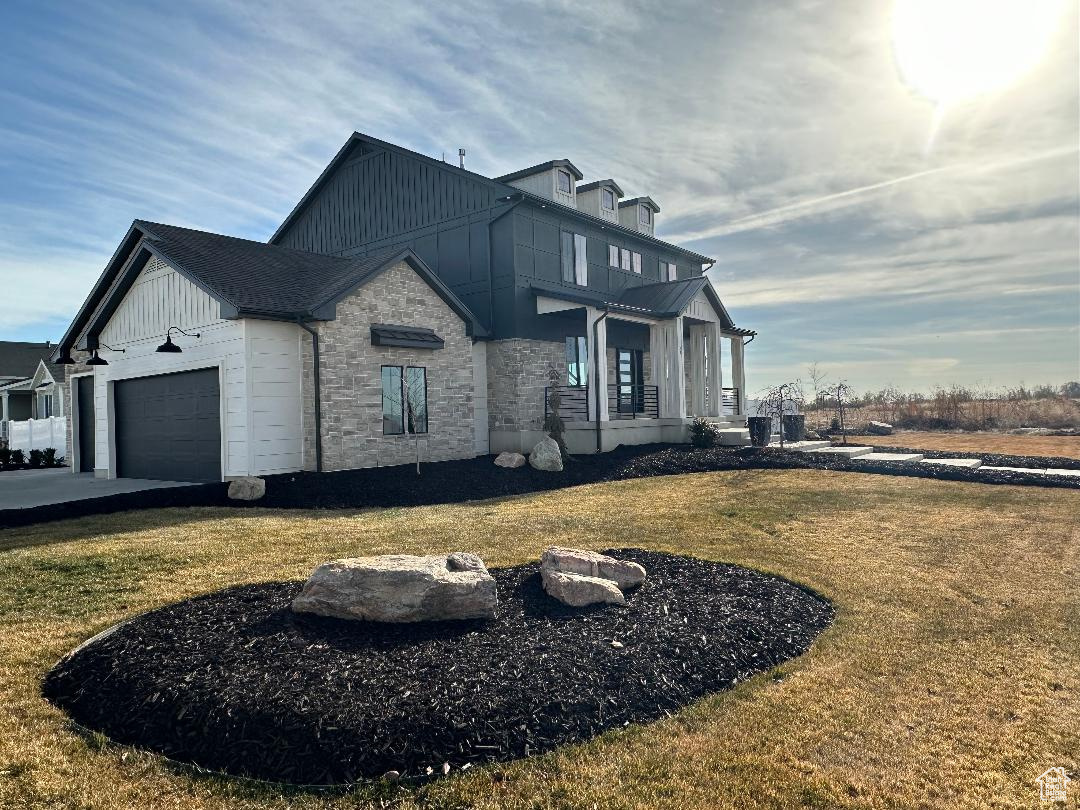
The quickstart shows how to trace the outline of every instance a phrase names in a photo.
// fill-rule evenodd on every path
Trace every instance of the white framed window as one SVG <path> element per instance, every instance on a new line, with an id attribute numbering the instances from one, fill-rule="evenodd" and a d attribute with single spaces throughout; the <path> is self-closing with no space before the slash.
<path id="1" fill-rule="evenodd" d="M 559 169 L 557 172 L 558 191 L 565 194 L 572 194 L 572 181 L 570 173 L 567 171 Z"/>
<path id="2" fill-rule="evenodd" d="M 620 266 L 622 270 L 631 271 L 631 252 L 627 249 L 620 249 Z"/>
<path id="3" fill-rule="evenodd" d="M 651 209 L 646 205 L 639 205 L 639 222 L 642 224 L 651 224 Z"/>
<path id="4" fill-rule="evenodd" d="M 614 245 L 608 245 L 608 256 L 609 266 L 617 268 L 620 266 L 619 255 L 619 248 Z"/>
<path id="5" fill-rule="evenodd" d="M 605 210 L 614 211 L 615 209 L 615 193 L 610 189 L 604 187 L 601 191 L 602 208 Z"/>
<path id="6" fill-rule="evenodd" d="M 636 252 L 632 252 L 632 268 L 634 273 L 640 275 L 642 272 L 642 258 L 640 253 Z"/>
<path id="7" fill-rule="evenodd" d="M 676 264 L 662 261 L 660 263 L 660 273 L 662 281 L 672 281 L 677 280 L 677 269 Z"/>

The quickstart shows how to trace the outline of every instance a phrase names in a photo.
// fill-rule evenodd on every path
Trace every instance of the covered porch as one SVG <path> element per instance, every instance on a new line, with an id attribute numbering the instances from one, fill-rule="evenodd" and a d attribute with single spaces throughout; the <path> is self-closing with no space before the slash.
<path id="1" fill-rule="evenodd" d="M 745 374 L 745 345 L 756 333 L 735 327 L 708 280 L 700 278 L 627 289 L 614 301 L 590 300 L 594 294 L 584 291 L 545 288 L 536 292 L 537 314 L 563 325 L 567 352 L 565 380 L 557 388 L 560 414 L 567 429 L 566 439 L 571 452 L 606 450 L 622 444 L 688 441 L 688 425 L 699 416 L 717 423 L 731 444 L 743 444 L 746 421 Z M 549 414 L 554 388 L 548 385 L 543 392 L 545 415 Z"/>

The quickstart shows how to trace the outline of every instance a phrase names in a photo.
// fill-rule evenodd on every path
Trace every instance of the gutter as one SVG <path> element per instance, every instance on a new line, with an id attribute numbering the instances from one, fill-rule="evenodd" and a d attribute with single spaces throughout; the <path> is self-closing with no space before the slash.
<path id="1" fill-rule="evenodd" d="M 601 393 L 599 384 L 600 374 L 600 362 L 606 363 L 606 350 L 604 357 L 594 356 L 594 393 L 596 448 L 597 453 L 602 453 L 602 434 L 600 400 Z M 606 306 L 604 313 L 593 323 L 593 354 L 597 355 L 599 324 L 608 317 L 610 311 Z M 606 390 L 602 393 L 606 398 Z"/>
<path id="2" fill-rule="evenodd" d="M 313 377 L 315 414 L 314 415 L 316 472 L 323 472 L 322 455 L 321 405 L 320 363 L 319 342 L 318 332 L 303 321 L 298 318 L 296 324 L 312 336 L 313 361 L 314 371 Z"/>

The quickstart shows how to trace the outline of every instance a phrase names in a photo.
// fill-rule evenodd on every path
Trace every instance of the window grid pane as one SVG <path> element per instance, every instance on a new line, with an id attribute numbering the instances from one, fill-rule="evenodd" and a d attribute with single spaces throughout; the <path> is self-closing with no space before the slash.
<path id="1" fill-rule="evenodd" d="M 609 245 L 609 266 L 619 268 L 619 250 L 617 246 L 613 245 Z"/>
<path id="2" fill-rule="evenodd" d="M 383 435 L 398 435 L 404 433 L 404 427 L 402 417 L 402 368 L 397 366 L 382 366 L 382 401 Z"/>
<path id="3" fill-rule="evenodd" d="M 565 231 L 561 233 L 561 275 L 564 282 L 574 282 L 574 258 L 573 254 L 574 246 L 574 234 Z"/>
<path id="4" fill-rule="evenodd" d="M 642 274 L 642 258 L 640 253 L 634 252 L 632 255 L 632 262 L 633 272 L 637 274 Z"/>
<path id="5" fill-rule="evenodd" d="M 587 251 L 586 237 L 575 233 L 574 238 L 574 261 L 575 283 L 582 286 L 587 286 L 588 282 Z"/>
<path id="6" fill-rule="evenodd" d="M 620 249 L 621 263 L 622 270 L 631 270 L 631 257 L 629 249 Z"/>
<path id="7" fill-rule="evenodd" d="M 426 380 L 426 369 L 422 367 L 407 367 L 406 372 L 406 387 L 408 410 L 408 424 L 409 432 L 415 434 L 428 433 L 428 422 Z"/>

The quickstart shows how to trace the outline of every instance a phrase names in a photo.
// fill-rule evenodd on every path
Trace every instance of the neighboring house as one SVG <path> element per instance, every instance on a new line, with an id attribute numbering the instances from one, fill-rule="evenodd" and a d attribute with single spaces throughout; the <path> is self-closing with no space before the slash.
<path id="1" fill-rule="evenodd" d="M 703 271 L 714 260 L 653 237 L 659 206 L 648 196 L 627 199 L 611 179 L 580 185 L 581 171 L 563 159 L 491 179 L 355 132 L 271 239 L 264 243 L 136 220 L 54 352 L 54 360 L 70 363 L 71 467 L 110 476 L 212 480 L 304 470 L 334 470 L 410 462 L 419 449 L 422 460 L 444 460 L 506 450 L 528 451 L 541 437 L 551 368 L 559 373 L 567 440 L 573 453 L 653 441 L 685 441 L 691 416 L 707 416 L 727 428 L 730 441 L 742 442 L 744 433 L 743 344 L 754 332 L 736 327 Z"/>
<path id="2" fill-rule="evenodd" d="M 29 441 L 29 420 L 44 420 L 64 417 L 65 411 L 64 381 L 66 365 L 52 362 L 51 357 L 56 347 L 50 343 L 18 342 L 0 341 L 0 441 L 9 442 L 13 436 L 27 436 L 22 442 L 12 443 L 28 450 L 38 445 Z M 61 423 L 54 426 L 45 426 L 45 432 L 38 430 L 38 436 L 57 436 L 63 427 Z M 59 437 L 57 449 L 62 452 L 63 437 Z"/>

